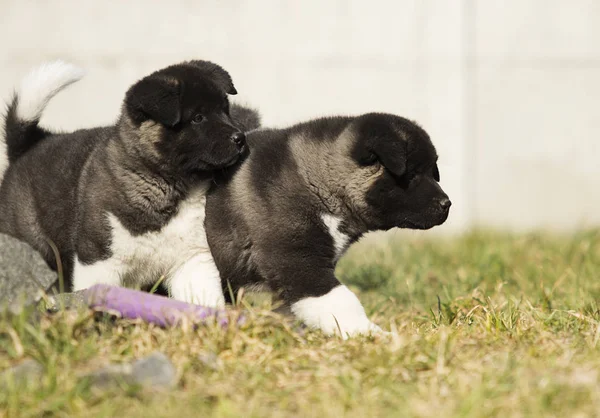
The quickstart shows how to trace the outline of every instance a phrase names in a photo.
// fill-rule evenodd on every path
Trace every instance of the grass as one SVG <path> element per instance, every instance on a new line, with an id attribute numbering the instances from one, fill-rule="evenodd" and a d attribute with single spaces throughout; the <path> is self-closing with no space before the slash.
<path id="1" fill-rule="evenodd" d="M 424 235 L 387 234 L 382 242 L 371 239 L 354 246 L 339 264 L 338 276 L 358 293 L 372 319 L 386 329 L 391 328 L 398 334 L 390 340 L 366 337 L 343 341 L 305 330 L 259 306 L 252 309 L 249 321 L 240 329 L 209 326 L 198 329 L 160 329 L 143 323 L 103 318 L 84 312 L 61 312 L 36 318 L 25 315 L 0 319 L 0 370 L 32 357 L 43 363 L 46 377 L 32 385 L 0 391 L 0 416 L 157 416 L 263 417 L 268 416 L 368 416 L 437 417 L 528 416 L 579 417 L 600 415 L 600 309 L 600 231 L 589 231 L 567 236 L 532 234 L 519 236 L 479 232 L 456 238 L 428 238 Z M 103 364 L 133 360 L 156 350 L 164 351 L 178 367 L 179 383 L 175 390 L 158 394 L 135 388 L 122 388 L 100 393 L 78 376 Z"/>

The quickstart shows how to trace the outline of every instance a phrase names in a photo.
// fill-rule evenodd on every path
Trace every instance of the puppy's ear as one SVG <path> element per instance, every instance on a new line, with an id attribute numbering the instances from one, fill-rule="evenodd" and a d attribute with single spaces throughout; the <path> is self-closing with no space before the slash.
<path id="1" fill-rule="evenodd" d="M 406 172 L 407 164 L 407 141 L 396 137 L 396 135 L 392 137 L 379 137 L 374 139 L 372 151 L 377 157 L 377 158 L 385 167 L 388 170 L 396 176 L 401 177 Z"/>
<path id="2" fill-rule="evenodd" d="M 237 91 L 234 86 L 232 79 L 228 72 L 224 70 L 221 66 L 208 61 L 197 60 L 193 60 L 188 62 L 188 64 L 198 68 L 208 74 L 223 91 L 228 94 L 232 95 L 236 95 Z"/>
<path id="3" fill-rule="evenodd" d="M 407 166 L 407 141 L 398 133 L 398 129 L 390 115 L 375 113 L 371 113 L 360 116 L 354 121 L 356 134 L 358 139 L 358 147 L 355 148 L 355 156 L 358 162 L 364 165 L 370 165 L 378 161 L 382 163 L 386 169 L 399 178 L 406 172 Z"/>
<path id="4" fill-rule="evenodd" d="M 438 182 L 440 181 L 440 177 L 439 170 L 437 164 L 435 164 L 434 167 L 433 172 L 434 180 Z"/>
<path id="5" fill-rule="evenodd" d="M 181 83 L 177 79 L 161 75 L 151 75 L 141 80 L 132 86 L 127 93 L 125 101 L 127 110 L 131 118 L 138 123 L 142 123 L 146 120 L 151 119 L 167 126 L 174 127 L 181 119 Z"/>

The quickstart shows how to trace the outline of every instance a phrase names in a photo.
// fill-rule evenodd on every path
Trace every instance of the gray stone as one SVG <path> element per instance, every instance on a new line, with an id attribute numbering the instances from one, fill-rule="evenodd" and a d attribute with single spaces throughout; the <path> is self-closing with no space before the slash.
<path id="1" fill-rule="evenodd" d="M 30 305 L 39 301 L 44 293 L 52 287 L 57 280 L 57 274 L 49 268 L 39 253 L 23 242 L 7 235 L 0 233 L 0 309 L 10 308 L 17 311 L 24 306 Z"/>
<path id="2" fill-rule="evenodd" d="M 132 375 L 133 381 L 144 386 L 155 388 L 170 388 L 174 386 L 177 380 L 175 367 L 165 354 L 159 352 L 155 352 L 149 356 L 134 362 L 132 366 Z"/>
<path id="3" fill-rule="evenodd" d="M 0 375 L 0 388 L 12 385 L 19 386 L 17 385 L 28 384 L 38 382 L 43 375 L 44 369 L 42 365 L 36 361 L 29 358 L 18 365 L 3 371 Z"/>
<path id="4" fill-rule="evenodd" d="M 176 370 L 174 364 L 162 353 L 156 352 L 146 357 L 138 360 L 132 363 L 109 365 L 84 376 L 85 378 L 90 379 L 92 386 L 100 389 L 104 389 L 121 384 L 135 385 L 139 385 L 146 388 L 159 389 L 166 389 L 174 387 L 177 382 Z"/>

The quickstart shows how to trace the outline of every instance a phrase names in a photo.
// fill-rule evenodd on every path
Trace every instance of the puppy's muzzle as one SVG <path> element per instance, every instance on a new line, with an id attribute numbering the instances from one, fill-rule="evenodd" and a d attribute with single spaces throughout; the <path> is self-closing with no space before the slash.
<path id="1" fill-rule="evenodd" d="M 450 200 L 446 197 L 439 200 L 439 203 L 441 210 L 445 212 L 449 210 L 452 204 Z"/>

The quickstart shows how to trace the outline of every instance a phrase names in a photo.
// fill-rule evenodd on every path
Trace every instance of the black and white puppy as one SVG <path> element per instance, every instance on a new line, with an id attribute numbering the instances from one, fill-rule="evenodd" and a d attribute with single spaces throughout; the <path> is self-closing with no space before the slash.
<path id="1" fill-rule="evenodd" d="M 427 133 L 416 124 L 399 116 L 374 113 L 355 117 L 335 117 L 316 120 L 279 130 L 257 130 L 248 134 L 250 154 L 246 161 L 217 180 L 216 186 L 207 194 L 206 227 L 209 244 L 225 288 L 231 286 L 234 292 L 243 287 L 266 286 L 280 295 L 286 306 L 307 325 L 331 334 L 341 331 L 342 336 L 381 331 L 379 327 L 370 321 L 357 297 L 335 277 L 334 270 L 337 262 L 348 246 L 369 231 L 399 228 L 426 229 L 442 224 L 448 217 L 451 202 L 440 186 L 436 151 Z"/>
<path id="2" fill-rule="evenodd" d="M 173 298 L 196 303 L 223 298 L 218 273 L 212 262 L 204 231 L 205 196 L 215 171 L 235 164 L 246 151 L 245 134 L 231 118 L 228 95 L 237 93 L 228 73 L 216 64 L 204 61 L 190 61 L 159 70 L 135 83 L 126 93 L 119 119 L 113 126 L 81 130 L 66 134 L 50 132 L 38 126 L 43 109 L 51 98 L 62 89 L 81 78 L 82 70 L 62 62 L 46 64 L 27 76 L 9 106 L 5 122 L 5 150 L 9 162 L 0 189 L 0 230 L 23 240 L 39 251 L 52 267 L 58 266 L 50 244 L 57 246 L 64 271 L 68 290 L 80 290 L 97 283 L 143 287 L 164 275 L 168 289 Z"/>

